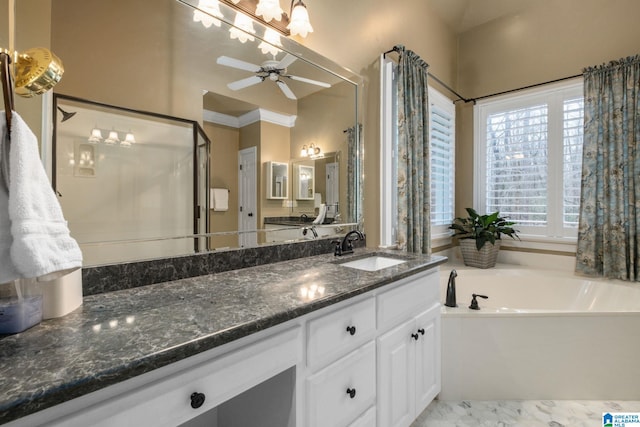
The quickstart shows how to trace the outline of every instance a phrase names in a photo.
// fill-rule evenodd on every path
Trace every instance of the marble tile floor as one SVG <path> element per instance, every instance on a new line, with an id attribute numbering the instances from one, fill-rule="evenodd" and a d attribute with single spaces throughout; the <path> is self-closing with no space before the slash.
<path id="1" fill-rule="evenodd" d="M 566 427 L 602 427 L 602 413 L 607 412 L 640 412 L 640 401 L 576 401 L 542 400 L 512 401 L 508 400 L 494 401 L 444 401 L 434 400 L 410 427 Z"/>

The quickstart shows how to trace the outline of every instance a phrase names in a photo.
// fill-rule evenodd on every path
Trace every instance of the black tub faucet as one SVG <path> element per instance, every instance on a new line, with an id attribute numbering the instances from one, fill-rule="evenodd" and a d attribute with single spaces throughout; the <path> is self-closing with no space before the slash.
<path id="1" fill-rule="evenodd" d="M 457 307 L 456 295 L 455 280 L 456 276 L 457 278 L 457 273 L 455 269 L 453 269 L 449 276 L 447 288 L 446 299 L 445 306 L 450 307 Z"/>
<path id="2" fill-rule="evenodd" d="M 478 310 L 480 310 L 480 308 L 477 301 L 477 297 L 483 298 L 484 299 L 488 299 L 488 296 L 484 295 L 476 294 L 472 294 L 472 299 L 469 309 Z"/>

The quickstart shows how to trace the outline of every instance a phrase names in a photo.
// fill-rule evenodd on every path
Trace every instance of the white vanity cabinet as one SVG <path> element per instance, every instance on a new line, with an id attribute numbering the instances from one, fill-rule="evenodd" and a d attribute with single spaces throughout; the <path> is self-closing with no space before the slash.
<path id="1" fill-rule="evenodd" d="M 311 372 L 306 382 L 306 426 L 311 427 L 323 427 L 328 426 L 345 427 L 356 420 L 363 412 L 375 404 L 376 392 L 376 352 L 374 339 L 376 334 L 375 297 L 369 295 L 360 301 L 346 306 L 324 316 L 313 319 L 308 322 L 307 346 L 307 366 Z"/>
<path id="2" fill-rule="evenodd" d="M 12 422 L 8 426 L 137 426 L 142 425 L 196 427 L 204 425 L 216 427 L 275 425 L 289 427 L 390 427 L 409 426 L 440 390 L 440 315 L 438 267 L 425 271 L 328 306 L 106 388 Z"/>
<path id="3" fill-rule="evenodd" d="M 439 294 L 434 292 L 430 283 L 437 282 L 437 276 L 432 273 L 378 296 L 379 304 L 379 317 L 382 333 L 377 340 L 378 360 L 378 427 L 400 427 L 409 426 L 437 395 L 441 389 L 440 322 L 440 313 Z M 402 312 L 400 307 L 405 307 L 406 311 Z"/>

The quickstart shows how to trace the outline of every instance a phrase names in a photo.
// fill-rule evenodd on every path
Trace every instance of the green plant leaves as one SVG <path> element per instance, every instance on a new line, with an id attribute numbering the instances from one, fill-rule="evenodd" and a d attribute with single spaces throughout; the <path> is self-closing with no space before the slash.
<path id="1" fill-rule="evenodd" d="M 487 242 L 494 244 L 497 239 L 501 239 L 502 234 L 506 235 L 514 239 L 519 239 L 517 230 L 512 227 L 517 223 L 501 218 L 498 211 L 488 214 L 480 215 L 472 208 L 465 208 L 468 214 L 467 218 L 460 217 L 454 219 L 454 222 L 448 228 L 454 230 L 456 237 L 462 239 L 476 239 L 476 247 L 479 251 Z"/>

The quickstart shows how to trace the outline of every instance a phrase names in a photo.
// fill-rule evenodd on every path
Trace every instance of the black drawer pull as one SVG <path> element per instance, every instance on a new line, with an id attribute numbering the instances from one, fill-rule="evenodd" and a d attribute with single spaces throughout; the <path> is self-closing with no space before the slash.
<path id="1" fill-rule="evenodd" d="M 348 388 L 346 392 L 349 395 L 351 399 L 355 398 L 356 394 L 356 389 L 354 388 Z"/>
<path id="2" fill-rule="evenodd" d="M 356 331 L 356 327 L 354 326 L 348 326 L 346 329 L 347 333 L 348 331 L 351 336 L 355 335 Z"/>
<path id="3" fill-rule="evenodd" d="M 419 329 L 418 328 L 418 332 L 422 335 L 426 334 L 425 333 L 425 329 L 423 328 Z"/>
<path id="4" fill-rule="evenodd" d="M 200 408 L 203 404 L 205 400 L 205 394 L 196 392 L 195 392 L 190 396 L 191 398 L 191 407 L 194 409 Z"/>
<path id="5" fill-rule="evenodd" d="M 411 337 L 415 339 L 417 341 L 419 339 L 419 335 L 417 334 L 411 334 Z"/>

